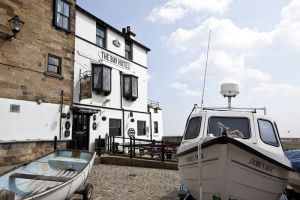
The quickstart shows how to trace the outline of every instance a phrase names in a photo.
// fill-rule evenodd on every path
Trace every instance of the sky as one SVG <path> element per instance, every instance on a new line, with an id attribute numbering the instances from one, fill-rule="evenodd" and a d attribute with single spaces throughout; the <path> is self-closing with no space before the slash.
<path id="1" fill-rule="evenodd" d="M 204 106 L 227 106 L 227 100 L 220 95 L 220 84 L 229 82 L 238 83 L 240 88 L 240 93 L 232 102 L 233 107 L 266 107 L 268 116 L 272 117 L 277 123 L 281 137 L 300 137 L 300 6 L 300 0 L 159 0 L 108 0 L 77 0 L 77 4 L 119 30 L 129 25 L 136 34 L 135 39 L 151 49 L 148 55 L 148 99 L 159 101 L 163 112 L 164 128 L 164 135 L 183 135 L 186 120 L 194 104 L 201 104 L 206 55 L 209 33 L 211 29 L 211 38 L 204 98 Z"/>

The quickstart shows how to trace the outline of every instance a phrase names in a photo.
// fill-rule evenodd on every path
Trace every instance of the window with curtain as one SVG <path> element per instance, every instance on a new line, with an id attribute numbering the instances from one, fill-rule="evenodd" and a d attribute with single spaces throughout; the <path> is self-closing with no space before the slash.
<path id="1" fill-rule="evenodd" d="M 111 68 L 105 65 L 101 64 L 93 64 L 92 67 L 92 89 L 98 93 L 102 93 L 105 95 L 106 95 L 110 94 L 111 90 Z"/>
<path id="2" fill-rule="evenodd" d="M 128 100 L 134 101 L 135 100 L 138 98 L 138 78 L 132 75 L 123 75 L 123 96 Z"/>
<path id="3" fill-rule="evenodd" d="M 105 28 L 99 25 L 97 25 L 96 30 L 96 44 L 101 47 L 104 48 L 106 48 L 106 33 Z"/>
<path id="4" fill-rule="evenodd" d="M 132 45 L 130 41 L 129 40 L 125 40 L 125 58 L 131 60 L 132 60 Z"/>
<path id="5" fill-rule="evenodd" d="M 54 18 L 54 24 L 55 26 L 65 30 L 68 31 L 70 31 L 70 25 L 71 17 L 70 19 L 71 14 L 70 13 L 71 7 L 69 2 L 65 0 L 55 0 Z"/>
<path id="6" fill-rule="evenodd" d="M 62 75 L 61 74 L 61 58 L 50 54 L 48 54 L 48 63 L 47 72 L 54 74 Z"/>

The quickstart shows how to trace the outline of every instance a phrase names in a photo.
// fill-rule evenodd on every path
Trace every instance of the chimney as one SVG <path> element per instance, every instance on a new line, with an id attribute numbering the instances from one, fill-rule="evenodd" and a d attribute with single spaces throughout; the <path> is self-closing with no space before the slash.
<path id="1" fill-rule="evenodd" d="M 131 31 L 131 27 L 130 26 L 126 26 L 128 27 L 122 29 L 122 33 L 126 34 L 131 38 L 133 39 L 136 35 L 135 33 Z"/>

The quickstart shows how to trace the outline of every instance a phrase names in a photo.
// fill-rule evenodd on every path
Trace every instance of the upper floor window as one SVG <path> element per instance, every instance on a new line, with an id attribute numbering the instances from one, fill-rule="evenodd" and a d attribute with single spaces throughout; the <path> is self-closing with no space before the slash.
<path id="1" fill-rule="evenodd" d="M 197 118 L 192 118 L 189 122 L 188 126 L 186 130 L 186 132 L 184 136 L 185 141 L 186 140 L 190 139 L 194 139 L 197 138 L 200 133 L 201 124 L 202 118 L 200 117 L 195 117 Z"/>
<path id="2" fill-rule="evenodd" d="M 208 133 L 213 135 L 217 137 L 222 136 L 223 132 L 226 131 L 227 135 L 233 137 L 239 138 L 248 139 L 251 137 L 250 126 L 249 119 L 245 117 L 211 117 L 209 120 L 209 126 Z"/>
<path id="3" fill-rule="evenodd" d="M 97 24 L 96 31 L 96 44 L 101 47 L 104 48 L 106 47 L 106 39 L 105 28 L 101 26 L 98 26 Z"/>
<path id="4" fill-rule="evenodd" d="M 50 54 L 48 54 L 48 61 L 47 72 L 54 74 L 62 75 L 61 74 L 61 58 Z"/>
<path id="5" fill-rule="evenodd" d="M 262 119 L 258 119 L 258 124 L 259 128 L 260 136 L 263 142 L 264 142 L 271 145 L 275 146 L 279 146 L 279 145 L 274 128 L 271 122 L 267 120 Z"/>
<path id="6" fill-rule="evenodd" d="M 102 92 L 106 95 L 108 95 L 111 91 L 111 68 L 106 66 L 102 64 L 93 64 L 92 67 L 92 89 L 98 93 Z"/>
<path id="7" fill-rule="evenodd" d="M 128 58 L 126 59 L 132 60 L 132 45 L 130 41 L 129 40 L 125 40 L 125 58 Z"/>
<path id="8" fill-rule="evenodd" d="M 138 129 L 137 133 L 138 137 L 140 135 L 146 135 L 146 121 L 137 121 L 137 131 Z"/>
<path id="9" fill-rule="evenodd" d="M 154 121 L 154 133 L 158 133 L 158 122 L 156 121 Z"/>
<path id="10" fill-rule="evenodd" d="M 134 76 L 130 75 L 123 75 L 123 95 L 127 100 L 131 100 L 133 101 L 137 99 L 138 97 L 138 78 Z"/>
<path id="11" fill-rule="evenodd" d="M 66 0 L 55 0 L 54 20 L 54 25 L 67 31 L 70 31 L 70 10 L 71 6 L 69 2 Z"/>

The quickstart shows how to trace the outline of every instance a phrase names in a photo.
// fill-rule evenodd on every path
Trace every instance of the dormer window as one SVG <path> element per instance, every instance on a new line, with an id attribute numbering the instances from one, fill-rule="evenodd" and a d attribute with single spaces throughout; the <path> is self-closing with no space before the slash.
<path id="1" fill-rule="evenodd" d="M 106 32 L 104 27 L 97 25 L 96 30 L 96 44 L 101 47 L 104 48 L 106 48 L 106 35 L 105 31 Z"/>
<path id="2" fill-rule="evenodd" d="M 125 40 L 125 58 L 129 60 L 132 60 L 132 45 L 130 41 L 129 40 Z"/>
<path id="3" fill-rule="evenodd" d="M 111 68 L 105 65 L 101 64 L 93 64 L 92 67 L 92 89 L 98 93 L 102 93 L 105 95 L 106 95 L 110 94 L 111 90 Z"/>
<path id="4" fill-rule="evenodd" d="M 132 75 L 123 75 L 123 96 L 128 100 L 134 101 L 135 100 L 138 98 L 138 78 Z"/>
<path id="5" fill-rule="evenodd" d="M 69 2 L 65 0 L 55 0 L 54 18 L 54 25 L 57 27 L 69 32 L 70 30 L 70 10 L 71 6 Z"/>

